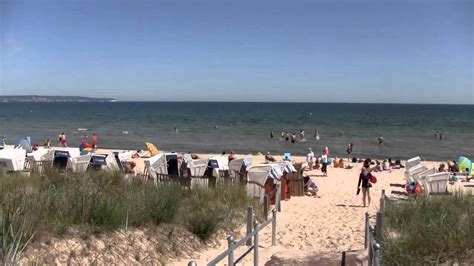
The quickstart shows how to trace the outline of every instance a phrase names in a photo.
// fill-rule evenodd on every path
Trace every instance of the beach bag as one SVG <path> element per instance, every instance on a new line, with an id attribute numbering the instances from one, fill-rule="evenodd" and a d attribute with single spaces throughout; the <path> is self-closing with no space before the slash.
<path id="1" fill-rule="evenodd" d="M 376 184 L 375 183 L 377 182 L 377 178 L 373 175 L 371 175 L 370 180 L 369 179 L 370 183 Z"/>

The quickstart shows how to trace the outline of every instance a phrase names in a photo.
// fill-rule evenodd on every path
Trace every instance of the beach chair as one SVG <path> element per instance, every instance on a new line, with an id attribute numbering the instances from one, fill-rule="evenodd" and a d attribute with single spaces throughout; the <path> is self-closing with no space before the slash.
<path id="1" fill-rule="evenodd" d="M 418 155 L 417 157 L 412 158 L 406 161 L 405 168 L 408 170 L 413 167 L 417 166 L 417 165 L 421 164 L 421 159 Z"/>
<path id="2" fill-rule="evenodd" d="M 428 195 L 439 194 L 446 194 L 447 192 L 447 186 L 449 178 L 449 173 L 447 172 L 442 172 L 433 174 L 427 176 L 424 183 L 425 184 L 424 189 L 425 187 L 425 195 L 430 196 Z"/>
<path id="3" fill-rule="evenodd" d="M 243 158 L 241 159 L 237 159 L 230 161 L 228 166 L 229 168 L 229 175 L 233 180 L 233 182 L 240 182 L 242 183 L 246 181 L 247 172 L 247 168 L 251 165 L 251 158 Z"/>
<path id="4" fill-rule="evenodd" d="M 260 165 L 255 165 L 248 168 L 247 193 L 249 197 L 255 198 L 259 198 L 260 202 L 263 202 L 264 195 L 270 195 L 270 204 L 275 204 L 280 197 L 281 194 L 280 189 L 280 183 L 283 173 L 280 168 L 279 164 L 258 164 Z"/>
<path id="5" fill-rule="evenodd" d="M 427 175 L 428 176 L 436 173 L 436 168 L 429 168 L 431 169 L 427 169 L 421 172 L 417 173 L 413 175 L 413 179 L 417 182 L 423 187 L 426 180 Z"/>
<path id="6" fill-rule="evenodd" d="M 23 149 L 2 149 L 4 150 L 0 150 L 0 171 L 9 172 L 14 172 L 23 171 L 25 165 L 26 151 Z"/>
<path id="7" fill-rule="evenodd" d="M 48 163 L 52 163 L 52 159 L 54 155 L 54 152 L 43 148 L 39 148 L 38 150 L 27 154 L 26 161 L 28 165 L 28 169 L 30 172 L 41 173 L 43 172 L 43 166 L 44 166 Z"/>
<path id="8" fill-rule="evenodd" d="M 408 182 L 406 183 L 411 183 L 415 181 L 414 177 L 413 176 L 427 170 L 427 167 L 421 164 L 419 164 L 417 165 L 412 167 L 406 170 L 405 170 L 404 174 L 405 176 L 405 180 Z"/>
<path id="9" fill-rule="evenodd" d="M 91 155 L 81 155 L 83 156 L 71 157 L 68 159 L 67 168 L 68 169 L 75 173 L 82 173 L 86 172 L 89 166 L 91 159 Z"/>

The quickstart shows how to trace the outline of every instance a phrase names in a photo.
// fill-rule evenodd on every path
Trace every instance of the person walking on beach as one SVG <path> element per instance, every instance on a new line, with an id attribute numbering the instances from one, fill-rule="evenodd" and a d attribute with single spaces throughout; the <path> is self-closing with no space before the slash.
<path id="1" fill-rule="evenodd" d="M 313 170 L 314 156 L 314 151 L 313 153 L 312 148 L 308 148 L 308 153 L 306 159 L 308 166 L 308 167 L 310 171 Z"/>
<path id="2" fill-rule="evenodd" d="M 363 186 L 362 187 L 363 206 L 366 207 L 366 198 L 368 201 L 368 205 L 370 205 L 371 199 L 369 190 L 371 186 L 370 182 L 371 176 L 372 178 L 370 164 L 371 160 L 367 158 L 364 162 L 364 163 L 363 167 L 359 176 L 358 186 L 357 195 L 358 195 L 361 189 L 361 185 Z"/>
<path id="3" fill-rule="evenodd" d="M 285 136 L 285 140 L 288 141 L 289 141 L 290 137 L 290 133 L 288 131 Z"/>
<path id="4" fill-rule="evenodd" d="M 280 141 L 283 141 L 285 137 L 285 132 L 283 131 L 281 131 L 280 137 Z"/>
<path id="5" fill-rule="evenodd" d="M 439 133 L 440 132 L 436 131 L 434 137 L 436 138 L 434 139 L 438 139 Z"/>
<path id="6" fill-rule="evenodd" d="M 62 146 L 63 141 L 62 143 L 62 137 L 63 133 L 60 133 L 58 136 L 58 146 Z"/>
<path id="7" fill-rule="evenodd" d="M 302 142 L 306 141 L 305 138 L 305 131 L 302 129 L 300 132 L 300 141 Z"/>
<path id="8" fill-rule="evenodd" d="M 328 153 L 326 149 L 327 148 L 323 149 L 322 153 L 321 160 L 322 165 L 321 170 L 324 176 L 327 176 L 327 172 L 328 158 Z"/>
<path id="9" fill-rule="evenodd" d="M 272 138 L 274 138 L 274 133 L 273 128 L 270 132 L 270 138 L 274 139 Z"/>
<path id="10" fill-rule="evenodd" d="M 443 138 L 443 133 L 441 133 L 443 132 L 439 133 L 439 139 L 442 140 Z"/>
<path id="11" fill-rule="evenodd" d="M 174 134 L 178 134 L 178 130 L 177 127 L 174 127 Z"/>

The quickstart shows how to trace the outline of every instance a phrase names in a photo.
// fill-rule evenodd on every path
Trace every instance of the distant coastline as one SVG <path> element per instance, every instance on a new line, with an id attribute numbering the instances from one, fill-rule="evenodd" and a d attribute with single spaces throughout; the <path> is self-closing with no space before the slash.
<path id="1" fill-rule="evenodd" d="M 47 102 L 103 102 L 115 102 L 116 100 L 112 98 L 97 98 L 77 96 L 51 96 L 29 95 L 9 95 L 5 96 L 0 96 L 0 102 Z"/>

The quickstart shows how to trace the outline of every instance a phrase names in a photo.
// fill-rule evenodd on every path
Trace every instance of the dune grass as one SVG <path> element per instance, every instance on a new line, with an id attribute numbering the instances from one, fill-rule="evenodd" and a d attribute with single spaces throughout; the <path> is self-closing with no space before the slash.
<path id="1" fill-rule="evenodd" d="M 3 261 L 7 258 L 12 261 L 17 260 L 21 250 L 39 232 L 48 232 L 61 235 L 73 226 L 79 226 L 93 232 L 113 231 L 113 230 L 166 223 L 184 227 L 204 241 L 210 238 L 217 230 L 228 229 L 244 221 L 245 207 L 256 204 L 247 197 L 245 187 L 238 185 L 220 185 L 214 188 L 184 188 L 177 184 L 171 183 L 157 186 L 148 182 L 136 180 L 127 182 L 120 173 L 95 172 L 84 174 L 69 174 L 65 176 L 49 170 L 47 174 L 27 176 L 0 176 L 0 195 L 6 230 L 3 243 Z"/>
<path id="2" fill-rule="evenodd" d="M 383 263 L 387 265 L 406 265 L 437 264 L 445 262 L 455 262 L 474 263 L 474 197 L 457 194 L 452 196 L 444 196 L 424 198 L 398 204 L 387 204 L 385 209 L 384 224 Z"/>

